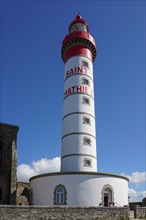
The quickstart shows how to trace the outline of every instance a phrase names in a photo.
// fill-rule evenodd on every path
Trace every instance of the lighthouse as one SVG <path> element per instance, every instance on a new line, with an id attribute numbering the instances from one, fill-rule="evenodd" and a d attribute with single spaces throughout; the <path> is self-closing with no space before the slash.
<path id="1" fill-rule="evenodd" d="M 94 100 L 95 102 L 94 92 L 93 63 L 96 57 L 96 46 L 94 38 L 89 33 L 89 29 L 88 25 L 82 17 L 78 14 L 74 20 L 69 24 L 68 35 L 63 39 L 61 50 L 61 56 L 65 65 L 64 80 L 64 88 L 62 126 L 61 162 L 61 167 L 60 172 L 48 173 L 38 175 L 30 178 L 33 194 L 33 204 L 37 205 L 78 207 L 98 207 L 100 203 L 103 207 L 113 203 L 117 206 L 123 206 L 128 205 L 128 179 L 127 177 L 111 173 L 97 172 L 96 140 L 95 113 Z"/>
<path id="2" fill-rule="evenodd" d="M 64 83 L 64 94 L 63 107 L 62 130 L 62 141 L 61 164 L 61 172 L 74 171 L 90 171 L 97 172 L 96 149 L 96 138 L 95 119 L 94 96 L 93 64 L 96 56 L 96 50 L 95 41 L 93 37 L 89 34 L 89 28 L 87 24 L 80 15 L 77 15 L 75 20 L 69 25 L 68 34 L 63 41 L 61 51 L 61 55 L 63 60 L 65 64 Z"/>

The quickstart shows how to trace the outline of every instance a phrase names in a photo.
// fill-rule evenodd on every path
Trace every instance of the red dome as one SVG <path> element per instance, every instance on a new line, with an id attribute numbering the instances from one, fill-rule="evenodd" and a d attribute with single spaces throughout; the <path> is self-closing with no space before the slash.
<path id="1" fill-rule="evenodd" d="M 79 13 L 76 17 L 76 19 L 82 19 L 81 15 Z"/>
<path id="2" fill-rule="evenodd" d="M 72 21 L 70 25 L 69 26 L 69 30 L 68 28 L 70 34 L 70 30 L 73 25 L 77 23 L 81 23 L 85 25 L 86 25 L 87 31 L 88 33 L 89 31 L 88 24 L 83 20 L 80 14 L 79 13 L 76 17 L 76 19 Z"/>

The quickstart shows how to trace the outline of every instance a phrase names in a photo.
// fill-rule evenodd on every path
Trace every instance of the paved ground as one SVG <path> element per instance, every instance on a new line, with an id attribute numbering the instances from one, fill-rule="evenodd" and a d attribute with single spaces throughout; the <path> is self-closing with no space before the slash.
<path id="1" fill-rule="evenodd" d="M 134 218 L 134 211 L 130 211 L 129 214 L 129 219 L 132 220 L 141 220 L 143 219 Z"/>

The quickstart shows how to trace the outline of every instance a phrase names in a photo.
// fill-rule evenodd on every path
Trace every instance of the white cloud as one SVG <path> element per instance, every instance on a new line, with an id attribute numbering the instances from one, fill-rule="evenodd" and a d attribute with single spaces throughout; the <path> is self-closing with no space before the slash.
<path id="1" fill-rule="evenodd" d="M 145 199 L 146 195 L 146 191 L 136 192 L 138 191 L 136 191 L 132 188 L 130 189 L 129 187 L 128 192 L 128 196 L 130 197 L 129 201 L 132 202 L 140 201 L 141 202 L 144 197 Z"/>
<path id="2" fill-rule="evenodd" d="M 131 173 L 131 175 L 127 175 L 124 173 L 120 174 L 129 178 L 129 183 L 134 184 L 135 184 L 135 187 L 138 188 L 139 188 L 140 184 L 146 181 L 146 172 L 140 172 L 136 171 L 136 172 Z M 132 202 L 142 201 L 143 198 L 146 197 L 146 191 L 139 191 L 139 192 L 133 189 L 134 188 L 129 188 L 128 193 L 129 197 L 130 197 L 129 201 Z"/>
<path id="3" fill-rule="evenodd" d="M 129 182 L 131 183 L 135 183 L 138 184 L 146 181 L 146 172 L 134 172 L 130 175 L 126 175 L 125 173 L 120 174 L 129 178 Z"/>
<path id="4" fill-rule="evenodd" d="M 33 165 L 21 164 L 17 167 L 17 173 L 18 181 L 27 182 L 29 182 L 29 178 L 36 175 L 44 173 L 59 172 L 60 170 L 60 157 L 56 157 L 52 159 L 43 158 L 37 161 L 33 161 L 32 164 Z"/>

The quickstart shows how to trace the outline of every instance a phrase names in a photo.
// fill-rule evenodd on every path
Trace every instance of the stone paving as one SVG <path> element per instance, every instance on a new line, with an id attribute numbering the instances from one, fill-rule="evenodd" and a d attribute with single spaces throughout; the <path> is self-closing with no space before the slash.
<path id="1" fill-rule="evenodd" d="M 143 219 L 135 218 L 134 217 L 134 211 L 130 211 L 129 214 L 129 220 L 141 220 Z"/>

